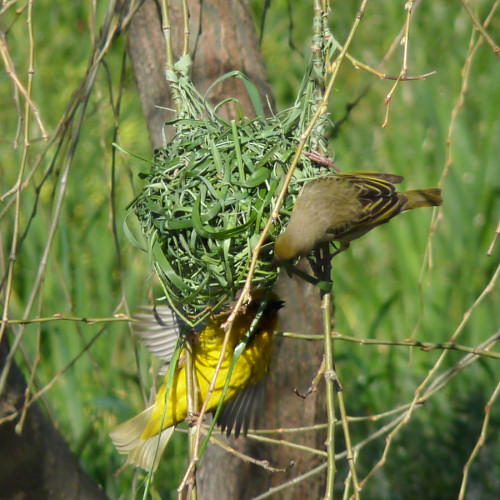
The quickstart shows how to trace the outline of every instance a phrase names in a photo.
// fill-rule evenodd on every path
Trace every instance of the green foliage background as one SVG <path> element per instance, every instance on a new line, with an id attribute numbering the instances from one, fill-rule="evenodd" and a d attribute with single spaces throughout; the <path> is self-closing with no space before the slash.
<path id="1" fill-rule="evenodd" d="M 332 123 L 344 117 L 347 105 L 362 97 L 340 126 L 330 128 L 332 153 L 342 170 L 380 170 L 404 175 L 406 189 L 438 185 L 451 155 L 452 161 L 442 182 L 444 202 L 432 241 L 432 268 L 425 262 L 432 210 L 411 212 L 367 235 L 334 260 L 337 331 L 360 338 L 403 340 L 413 335 L 421 341 L 446 342 L 456 330 L 467 311 L 484 290 L 498 267 L 500 244 L 487 256 L 500 212 L 500 87 L 500 64 L 490 47 L 483 43 L 473 57 L 463 105 L 457 108 L 472 29 L 471 21 L 458 2 L 423 2 L 415 11 L 411 26 L 409 74 L 437 73 L 425 81 L 401 82 L 392 100 L 388 128 L 381 128 L 385 113 L 384 98 L 394 82 L 377 79 L 345 62 L 330 107 Z M 126 241 L 122 227 L 125 208 L 140 188 L 137 172 L 148 165 L 130 155 L 119 153 L 113 165 L 112 148 L 115 118 L 111 104 L 118 94 L 125 40 L 119 36 L 104 60 L 88 103 L 67 180 L 67 188 L 43 280 L 27 318 L 59 315 L 101 319 L 131 312 L 156 287 L 146 255 Z M 16 359 L 29 378 L 33 372 L 33 393 L 55 381 L 39 400 L 83 464 L 111 498 L 126 497 L 141 483 L 129 468 L 116 477 L 115 473 L 122 463 L 107 437 L 110 427 L 140 411 L 148 398 L 152 372 L 148 354 L 134 344 L 126 322 L 87 324 L 80 321 L 57 321 L 12 327 L 11 332 L 25 332 Z M 484 407 L 500 380 L 499 360 L 485 358 L 469 366 L 420 409 L 396 439 L 384 465 L 364 488 L 365 498 L 456 498 L 462 478 L 462 470 L 479 436 L 484 417 Z M 35 67 L 32 96 L 50 136 L 53 132 L 86 71 L 91 44 L 88 4 L 53 3 L 42 0 L 34 3 Z M 415 390 L 443 351 L 426 352 L 391 346 L 365 346 L 337 342 L 336 359 L 350 415 L 375 414 L 411 401 Z M 69 146 L 46 148 L 34 119 L 30 122 L 30 147 L 19 215 L 21 242 L 16 260 L 9 318 L 23 319 L 55 212 Z M 277 104 L 281 110 L 294 100 L 309 54 L 312 11 L 310 2 L 276 1 L 267 12 L 262 48 Z M 4 70 L 0 73 L 0 228 L 2 273 L 6 271 L 16 213 L 13 196 L 2 196 L 15 184 L 22 159 L 22 137 L 16 148 L 13 143 L 19 118 L 11 80 Z M 403 4 L 386 0 L 370 3 L 350 53 L 375 69 L 405 23 Z M 500 487 L 499 422 L 498 402 L 493 404 L 485 444 L 472 466 L 469 482 L 470 498 L 495 498 Z M 117 140 L 123 149 L 148 160 L 153 155 L 131 71 L 126 69 Z M 499 330 L 499 293 L 497 284 L 470 316 L 457 341 L 475 347 Z M 12 8 L 1 11 L 0 22 L 17 73 L 26 85 L 29 55 L 24 11 L 17 15 Z M 168 448 L 154 484 L 156 497 L 172 498 L 184 466 L 184 437 L 180 434 Z M 330 26 L 335 39 L 343 42 L 354 18 L 357 5 L 334 3 Z M 359 466 L 361 478 L 380 459 L 384 444 L 383 437 L 362 450 Z M 402 49 L 398 46 L 382 70 L 394 76 L 400 72 Z M 354 443 L 382 424 L 376 422 L 352 425 Z M 484 0 L 474 3 L 479 20 L 485 18 L 493 2 Z M 439 371 L 451 368 L 464 356 L 451 351 Z M 500 15 L 495 14 L 488 31 L 499 42 Z M 262 17 L 263 1 L 251 2 L 257 25 Z M 99 1 L 95 25 L 102 23 L 107 6 Z M 453 108 L 457 110 L 448 152 L 447 140 Z"/>

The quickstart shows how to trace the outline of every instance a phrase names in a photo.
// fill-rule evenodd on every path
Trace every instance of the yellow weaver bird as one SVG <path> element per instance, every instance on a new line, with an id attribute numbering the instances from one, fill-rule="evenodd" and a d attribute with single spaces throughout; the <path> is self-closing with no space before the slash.
<path id="1" fill-rule="evenodd" d="M 339 173 L 322 177 L 305 185 L 298 196 L 285 231 L 276 240 L 274 250 L 274 262 L 278 264 L 299 257 L 305 256 L 322 243 L 335 241 L 339 243 L 339 247 L 335 254 L 347 249 L 351 241 L 358 238 L 377 226 L 386 223 L 401 212 L 421 207 L 442 205 L 441 189 L 435 188 L 397 192 L 394 185 L 402 182 L 404 178 L 397 175 L 368 171 L 366 172 Z M 333 166 L 332 161 L 323 157 L 314 151 L 308 155 L 312 160 L 325 165 Z"/>
<path id="2" fill-rule="evenodd" d="M 155 470 L 164 449 L 176 425 L 187 417 L 186 373 L 183 359 L 185 350 L 182 348 L 169 392 L 166 399 L 166 380 L 159 390 L 154 403 L 138 415 L 113 429 L 110 436 L 118 451 L 128 455 L 127 463 L 132 463 L 147 470 Z M 268 371 L 273 343 L 273 334 L 277 325 L 277 311 L 285 304 L 272 293 L 264 308 L 245 349 L 236 361 L 218 420 L 218 424 L 229 436 L 233 428 L 237 438 L 241 430 L 246 434 L 251 418 L 263 397 L 264 378 Z M 204 402 L 219 359 L 225 333 L 221 325 L 228 319 L 229 311 L 210 318 L 193 342 L 192 353 L 195 379 L 199 392 L 199 400 Z M 161 323 L 151 315 L 143 316 L 139 334 L 153 354 L 168 362 L 175 348 L 179 326 L 177 316 L 167 307 L 162 307 Z M 252 294 L 252 299 L 244 313 L 239 314 L 235 319 L 223 361 L 215 383 L 215 387 L 208 403 L 207 412 L 215 411 L 219 403 L 235 348 L 247 332 L 258 311 L 263 291 L 258 290 Z"/>

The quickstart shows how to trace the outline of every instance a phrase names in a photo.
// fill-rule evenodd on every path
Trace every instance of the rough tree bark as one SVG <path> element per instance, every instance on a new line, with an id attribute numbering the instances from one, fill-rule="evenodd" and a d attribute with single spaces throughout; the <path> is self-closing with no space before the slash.
<path id="1" fill-rule="evenodd" d="M 198 90 L 203 94 L 216 78 L 234 69 L 238 69 L 245 73 L 257 86 L 261 96 L 268 96 L 273 106 L 272 95 L 266 79 L 266 75 L 251 17 L 245 1 L 198 1 L 190 0 L 190 15 L 191 45 L 196 47 L 196 52 L 191 51 L 194 67 L 191 76 Z M 173 107 L 170 97 L 170 89 L 165 79 L 165 42 L 161 29 L 161 10 L 157 1 L 146 0 L 135 16 L 131 24 L 128 48 L 153 148 L 162 147 L 164 122 L 174 115 L 161 108 Z M 251 104 L 243 85 L 239 79 L 227 79 L 211 91 L 209 101 L 219 103 L 225 96 L 237 96 L 246 111 L 251 113 Z M 169 2 L 172 23 L 174 52 L 177 57 L 181 54 L 183 30 L 182 12 L 178 3 Z M 222 111 L 230 117 L 234 111 L 231 105 L 226 105 Z M 173 130 L 165 130 L 167 137 Z"/>
<path id="2" fill-rule="evenodd" d="M 238 69 L 246 73 L 258 88 L 262 97 L 271 97 L 252 19 L 246 2 L 242 0 L 212 0 L 197 2 L 189 1 L 191 12 L 191 40 L 197 42 L 192 76 L 196 87 L 202 92 L 218 77 L 229 71 Z M 282 447 L 262 445 L 242 438 L 230 442 L 240 450 L 258 458 L 268 459 L 274 466 L 285 467 L 292 461 L 296 464 L 285 473 L 272 474 L 258 467 L 247 464 L 214 446 L 209 447 L 200 464 L 198 476 L 199 497 L 205 500 L 244 499 L 249 498 L 315 467 L 320 462 L 309 454 Z M 308 426 L 327 421 L 322 390 L 313 394 L 305 401 L 295 395 L 292 389 L 306 390 L 322 360 L 322 344 L 287 340 L 277 341 L 260 425 L 267 428 Z M 164 77 L 165 62 L 163 37 L 160 24 L 160 12 L 153 0 L 146 0 L 135 17 L 130 28 L 129 51 L 153 147 L 163 145 L 162 128 L 168 114 L 157 106 L 172 106 L 169 96 L 169 89 Z M 318 294 L 310 287 L 299 281 L 282 279 L 278 285 L 278 291 L 289 303 L 281 315 L 281 329 L 310 333 L 322 332 Z M 281 493 L 279 498 L 320 498 L 323 493 L 324 477 L 320 475 Z M 212 94 L 212 100 L 216 102 L 227 96 L 237 96 L 251 117 L 251 108 L 246 93 L 238 80 L 232 79 L 217 88 L 217 94 Z M 326 437 L 322 432 L 310 432 L 293 437 L 294 442 L 320 448 Z M 178 56 L 182 32 L 182 19 L 179 10 L 172 11 L 174 46 Z M 226 113 L 231 114 L 232 109 L 225 109 Z"/>
<path id="3" fill-rule="evenodd" d="M 108 498 L 94 481 L 89 478 L 67 446 L 63 438 L 35 403 L 28 410 L 22 433 L 18 434 L 15 430 L 17 419 L 0 424 L 0 500 L 65 500 L 69 499 L 82 500 L 104 500 Z M 18 367 L 13 363 L 8 375 L 6 389 L 0 398 L 0 419 L 23 408 L 26 385 L 25 379 Z M 0 372 L 3 367 L 9 351 L 6 334 L 0 346 Z"/>

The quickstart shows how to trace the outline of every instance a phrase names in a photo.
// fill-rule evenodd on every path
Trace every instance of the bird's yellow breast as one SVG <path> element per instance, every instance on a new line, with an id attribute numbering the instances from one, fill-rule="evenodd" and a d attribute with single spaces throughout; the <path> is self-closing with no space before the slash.
<path id="1" fill-rule="evenodd" d="M 245 387 L 258 381 L 265 376 L 269 367 L 272 343 L 272 335 L 275 325 L 274 323 L 267 328 L 254 334 L 247 347 L 238 359 L 234 367 L 224 401 L 230 400 Z M 172 426 L 185 419 L 187 415 L 186 378 L 184 363 L 176 368 L 170 390 L 166 401 L 166 383 L 162 385 L 157 395 L 151 419 L 141 435 L 141 439 L 146 439 L 159 433 L 161 429 Z M 223 339 L 223 330 L 209 323 L 194 344 L 193 357 L 196 381 L 199 391 L 199 400 L 204 401 L 207 396 L 210 383 L 214 375 L 219 358 Z M 215 383 L 214 389 L 208 403 L 207 412 L 214 411 L 218 406 L 234 353 L 234 349 L 249 327 L 248 321 L 237 320 Z"/>

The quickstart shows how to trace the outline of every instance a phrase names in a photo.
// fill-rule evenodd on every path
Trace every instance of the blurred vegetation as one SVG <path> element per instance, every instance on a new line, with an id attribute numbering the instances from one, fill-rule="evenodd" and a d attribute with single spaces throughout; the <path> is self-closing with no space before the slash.
<path id="1" fill-rule="evenodd" d="M 330 107 L 332 126 L 330 150 L 342 170 L 381 170 L 406 176 L 405 189 L 442 185 L 444 202 L 431 241 L 432 268 L 426 258 L 432 211 L 414 211 L 367 235 L 334 260 L 336 331 L 361 338 L 447 342 L 494 275 L 499 262 L 500 244 L 487 257 L 500 212 L 500 119 L 500 62 L 485 42 L 472 57 L 463 105 L 458 106 L 472 30 L 471 20 L 457 2 L 422 2 L 414 12 L 409 49 L 409 75 L 437 72 L 423 81 L 401 82 L 392 98 L 388 127 L 381 128 L 385 114 L 384 98 L 394 81 L 377 79 L 345 62 Z M 112 104 L 119 93 L 124 41 L 120 36 L 103 59 L 77 136 L 76 149 L 53 244 L 48 253 L 47 269 L 28 317 L 48 317 L 56 314 L 92 318 L 126 314 L 145 301 L 156 285 L 146 255 L 126 241 L 122 226 L 126 206 L 140 190 L 137 173 L 144 165 L 132 155 L 118 153 L 113 164 L 112 148 L 115 118 Z M 29 380 L 35 362 L 33 393 L 56 381 L 39 400 L 90 473 L 111 498 L 128 497 L 141 482 L 129 467 L 117 476 L 122 461 L 108 439 L 109 428 L 139 411 L 148 398 L 152 369 L 148 354 L 134 343 L 126 322 L 87 324 L 73 320 L 26 325 L 17 359 Z M 499 360 L 484 358 L 461 370 L 446 387 L 417 409 L 410 423 L 395 437 L 384 465 L 363 488 L 364 498 L 430 499 L 457 498 L 463 468 L 480 434 L 486 404 L 500 380 Z M 34 3 L 35 70 L 32 95 L 49 135 L 54 131 L 72 95 L 85 73 L 92 44 L 89 4 L 55 3 L 42 0 Z M 336 342 L 336 360 L 350 415 L 375 414 L 407 403 L 442 352 L 387 346 L 367 346 Z M 40 160 L 21 195 L 20 238 L 9 313 L 10 319 L 23 319 L 54 217 L 69 145 L 47 147 L 32 117 L 26 177 Z M 307 62 L 311 35 L 311 2 L 275 0 L 266 11 L 262 47 L 278 107 L 282 109 L 294 101 Z M 377 69 L 405 22 L 403 2 L 370 2 L 351 50 L 352 56 Z M 0 74 L 0 180 L 1 196 L 15 185 L 22 158 L 23 143 L 14 144 L 19 116 L 11 80 L 4 69 Z M 492 404 L 486 440 L 472 466 L 468 484 L 469 498 L 496 498 L 500 487 L 499 402 Z M 153 156 L 131 72 L 127 60 L 117 139 L 123 149 L 148 160 Z M 29 52 L 25 4 L 1 10 L 0 21 L 16 72 L 26 85 Z M 472 313 L 456 342 L 475 347 L 498 331 L 500 294 L 496 285 Z M 184 468 L 184 436 L 178 434 L 168 448 L 153 485 L 159 498 L 176 498 L 174 492 Z M 4 286 L 15 216 L 14 196 L 7 196 L 0 205 L 1 266 Z M 330 26 L 335 39 L 343 42 L 356 14 L 356 3 L 334 3 Z M 361 479 L 380 459 L 386 441 L 380 437 L 360 453 L 358 468 Z M 350 425 L 354 444 L 383 424 L 363 422 Z M 398 44 L 382 71 L 396 76 L 401 68 L 402 49 Z M 437 374 L 457 365 L 464 353 L 449 352 Z M 473 5 L 479 19 L 484 20 L 494 2 L 482 0 Z M 487 31 L 500 42 L 500 15 L 496 12 Z M 257 27 L 261 24 L 264 2 L 252 1 Z M 95 26 L 99 28 L 108 6 L 98 1 Z M 452 110 L 457 112 L 447 149 Z M 345 117 L 349 103 L 356 104 Z"/>

